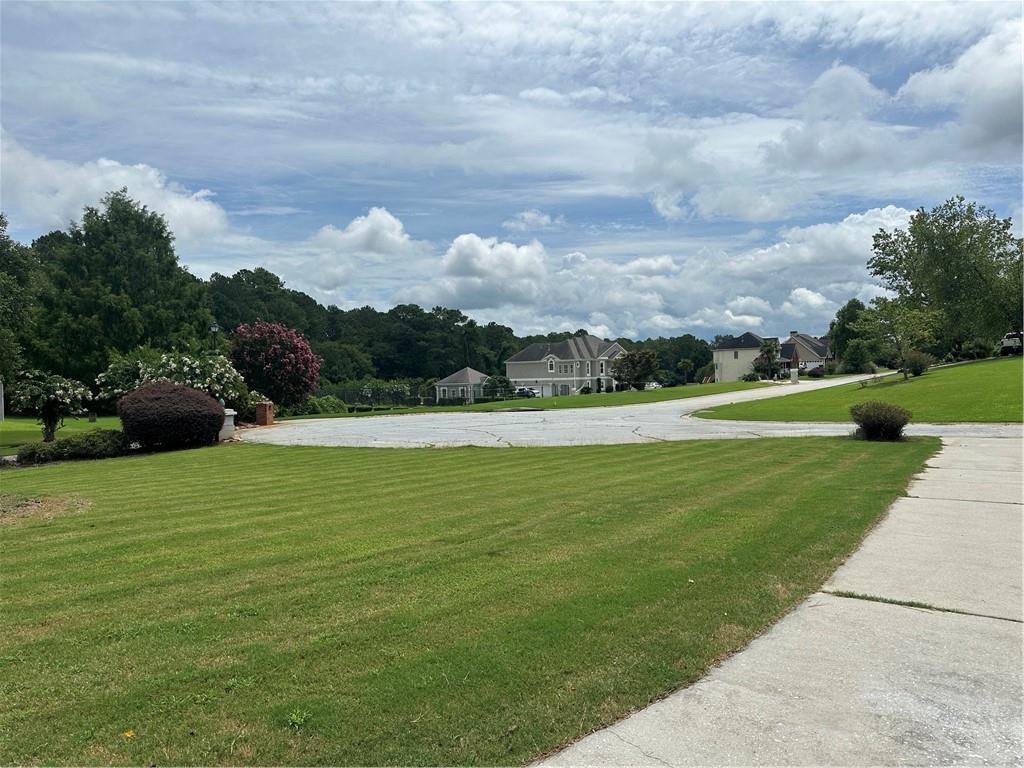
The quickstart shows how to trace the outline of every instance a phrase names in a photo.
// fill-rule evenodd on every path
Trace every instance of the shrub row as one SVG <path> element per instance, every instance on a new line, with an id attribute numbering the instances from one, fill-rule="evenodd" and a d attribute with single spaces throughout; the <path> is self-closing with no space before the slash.
<path id="1" fill-rule="evenodd" d="M 129 444 L 124 434 L 119 430 L 97 429 L 57 439 L 50 442 L 38 442 L 22 445 L 17 451 L 17 460 L 19 464 L 42 464 L 55 461 L 110 458 L 125 455 L 129 450 Z"/>
<path id="2" fill-rule="evenodd" d="M 280 416 L 291 416 L 344 413 L 349 409 L 346 403 L 339 398 L 332 395 L 325 395 L 321 396 L 312 396 L 299 403 L 280 409 Z"/>

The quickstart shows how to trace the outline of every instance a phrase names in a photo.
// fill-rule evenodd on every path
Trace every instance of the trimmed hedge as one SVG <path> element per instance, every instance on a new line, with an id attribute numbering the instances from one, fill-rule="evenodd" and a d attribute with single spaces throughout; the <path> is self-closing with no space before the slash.
<path id="1" fill-rule="evenodd" d="M 191 388 L 165 381 L 147 383 L 125 396 L 118 403 L 118 414 L 128 441 L 147 450 L 167 450 L 216 444 L 225 416 L 224 407 L 207 394 Z"/>
<path id="2" fill-rule="evenodd" d="M 912 415 L 910 411 L 894 404 L 878 401 L 866 401 L 850 407 L 850 412 L 854 422 L 858 425 L 857 435 L 867 440 L 884 441 L 897 441 L 902 439 L 904 427 L 910 422 Z"/>
<path id="3" fill-rule="evenodd" d="M 292 416 L 347 413 L 348 407 L 344 401 L 332 395 L 310 396 L 300 403 L 281 409 L 281 416 Z"/>
<path id="4" fill-rule="evenodd" d="M 42 464 L 55 461 L 110 458 L 125 455 L 129 450 L 129 444 L 124 434 L 117 430 L 95 429 L 46 442 L 36 442 L 23 445 L 18 449 L 17 460 L 19 464 Z"/>

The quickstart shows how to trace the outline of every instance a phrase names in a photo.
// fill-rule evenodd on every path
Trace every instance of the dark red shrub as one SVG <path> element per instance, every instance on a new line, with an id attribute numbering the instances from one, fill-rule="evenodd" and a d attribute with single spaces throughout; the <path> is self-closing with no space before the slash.
<path id="1" fill-rule="evenodd" d="M 278 324 L 258 321 L 249 325 L 239 325 L 235 332 L 232 356 L 232 363 L 245 379 L 250 389 L 259 392 L 281 406 L 289 406 L 302 401 L 316 390 L 321 362 L 303 336 L 294 330 Z"/>
<path id="2" fill-rule="evenodd" d="M 191 388 L 165 381 L 156 381 L 142 386 L 120 399 L 117 409 L 127 440 L 149 450 L 166 450 L 215 444 L 224 421 L 224 407 L 207 394 Z"/>

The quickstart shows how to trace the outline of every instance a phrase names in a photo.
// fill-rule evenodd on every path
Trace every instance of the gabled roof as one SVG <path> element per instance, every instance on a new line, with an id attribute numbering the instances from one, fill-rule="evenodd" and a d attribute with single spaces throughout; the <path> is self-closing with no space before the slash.
<path id="1" fill-rule="evenodd" d="M 793 343 L 798 342 L 813 352 L 819 357 L 823 359 L 827 357 L 829 353 L 829 347 L 827 339 L 814 337 L 808 334 L 798 333 L 794 333 L 787 339 L 787 343 Z"/>
<path id="2" fill-rule="evenodd" d="M 716 348 L 720 350 L 745 349 L 755 349 L 760 348 L 761 344 L 765 339 L 751 332 L 746 332 L 739 336 L 724 340 Z"/>
<path id="3" fill-rule="evenodd" d="M 793 343 L 785 342 L 780 345 L 779 358 L 782 362 L 792 362 L 797 354 L 796 345 Z"/>
<path id="4" fill-rule="evenodd" d="M 549 342 L 533 343 L 509 358 L 506 362 L 540 362 L 550 355 L 560 360 L 579 360 L 594 359 L 607 355 L 612 348 L 618 346 L 616 342 L 606 341 L 592 335 L 571 337 L 561 342 Z"/>
<path id="5" fill-rule="evenodd" d="M 466 367 L 436 382 L 434 386 L 455 385 L 472 385 L 482 383 L 490 377 L 483 373 L 469 367 Z"/>

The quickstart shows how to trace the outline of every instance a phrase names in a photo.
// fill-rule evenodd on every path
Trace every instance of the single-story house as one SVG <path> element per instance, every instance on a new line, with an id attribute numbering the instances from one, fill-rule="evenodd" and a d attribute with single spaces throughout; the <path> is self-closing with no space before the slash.
<path id="1" fill-rule="evenodd" d="M 593 392 L 614 390 L 614 382 L 611 376 L 611 363 L 626 350 L 616 342 L 603 340 L 593 335 L 571 337 L 563 341 L 533 343 L 511 357 L 505 363 L 507 377 L 515 387 L 529 387 L 538 391 L 541 396 L 568 396 L 577 394 L 586 386 Z"/>
<path id="2" fill-rule="evenodd" d="M 454 400 L 464 401 L 470 403 L 484 396 L 484 388 L 486 381 L 491 377 L 470 367 L 466 367 L 440 380 L 435 383 L 435 402 Z"/>

